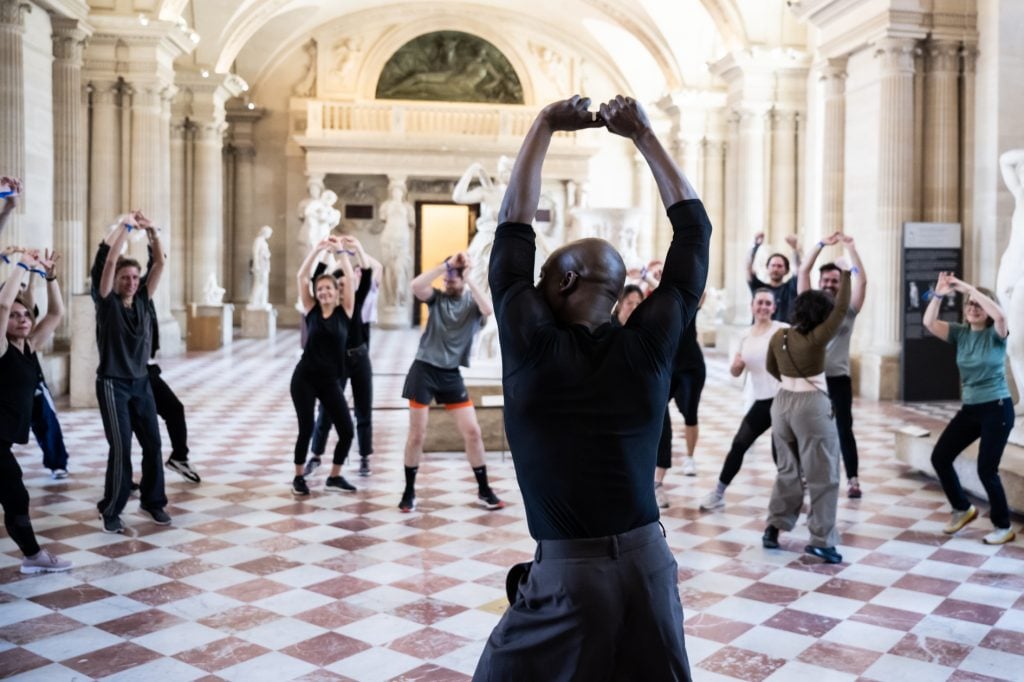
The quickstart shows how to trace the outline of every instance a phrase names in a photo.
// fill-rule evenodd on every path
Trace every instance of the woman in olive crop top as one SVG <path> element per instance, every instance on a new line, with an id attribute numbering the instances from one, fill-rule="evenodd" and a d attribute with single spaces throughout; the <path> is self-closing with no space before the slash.
<path id="1" fill-rule="evenodd" d="M 822 291 L 806 291 L 796 298 L 791 328 L 777 330 L 770 341 L 766 362 L 766 370 L 782 383 L 771 408 L 773 439 L 778 455 L 778 472 L 769 505 L 768 524 L 762 539 L 765 548 L 778 548 L 778 530 L 792 530 L 799 516 L 803 501 L 804 479 L 810 500 L 808 519 L 810 542 L 804 550 L 828 563 L 840 563 L 843 557 L 835 550 L 840 536 L 835 527 L 839 482 L 839 440 L 825 378 L 825 357 L 827 344 L 837 333 L 849 307 L 850 295 L 850 271 L 844 271 L 836 301 Z"/>

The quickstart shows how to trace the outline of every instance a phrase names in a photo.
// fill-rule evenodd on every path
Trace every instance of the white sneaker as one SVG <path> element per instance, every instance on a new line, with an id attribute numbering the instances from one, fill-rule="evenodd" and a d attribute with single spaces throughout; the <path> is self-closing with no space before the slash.
<path id="1" fill-rule="evenodd" d="M 662 484 L 657 482 L 655 484 L 655 494 L 658 507 L 664 509 L 669 508 L 669 503 Z"/>
<path id="2" fill-rule="evenodd" d="M 982 539 L 984 543 L 990 545 L 998 545 L 1005 544 L 1014 540 L 1015 538 L 1015 532 L 1010 528 L 1000 529 L 1002 528 L 996 528 Z"/>
<path id="3" fill-rule="evenodd" d="M 717 491 L 712 491 L 701 501 L 699 508 L 703 511 L 710 511 L 723 508 L 725 507 L 724 496 L 719 494 Z"/>
<path id="4" fill-rule="evenodd" d="M 72 569 L 72 564 L 69 560 L 64 560 L 46 550 L 41 550 L 34 558 L 24 558 L 20 568 L 21 574 L 32 574 L 44 572 L 62 572 Z"/>
<path id="5" fill-rule="evenodd" d="M 68 473 L 66 469 L 54 469 L 51 473 L 51 478 L 54 480 L 60 480 L 68 478 Z"/>
<path id="6" fill-rule="evenodd" d="M 697 476 L 697 469 L 695 461 L 692 456 L 688 456 L 683 460 L 682 470 L 684 475 L 689 476 Z"/>
<path id="7" fill-rule="evenodd" d="M 943 532 L 951 535 L 956 533 L 969 523 L 978 517 L 978 512 L 973 504 L 967 510 L 961 511 L 954 511 L 951 515 L 950 523 L 943 529 Z"/>

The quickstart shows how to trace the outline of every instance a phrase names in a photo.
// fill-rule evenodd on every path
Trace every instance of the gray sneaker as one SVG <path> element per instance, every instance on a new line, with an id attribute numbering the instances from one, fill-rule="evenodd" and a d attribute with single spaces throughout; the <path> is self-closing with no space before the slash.
<path id="1" fill-rule="evenodd" d="M 148 516 L 158 525 L 166 526 L 171 524 L 171 518 L 163 509 L 151 508 L 145 508 L 140 506 L 140 511 L 144 514 Z"/>
<path id="2" fill-rule="evenodd" d="M 125 528 L 119 516 L 115 517 L 107 517 L 100 514 L 100 518 L 103 524 L 103 532 L 111 534 L 122 534 L 125 532 Z"/>
<path id="3" fill-rule="evenodd" d="M 303 472 L 303 476 L 307 477 L 311 476 L 316 469 L 320 467 L 321 463 L 321 456 L 314 456 L 309 458 L 305 464 Z"/>
<path id="4" fill-rule="evenodd" d="M 703 511 L 710 511 L 723 508 L 725 507 L 724 496 L 719 494 L 717 491 L 711 491 L 700 503 L 699 508 Z"/>
<path id="5" fill-rule="evenodd" d="M 33 557 L 28 557 L 24 558 L 20 570 L 21 574 L 33 574 L 38 573 L 61 572 L 72 569 L 72 563 L 44 550 L 40 550 L 38 554 Z"/>

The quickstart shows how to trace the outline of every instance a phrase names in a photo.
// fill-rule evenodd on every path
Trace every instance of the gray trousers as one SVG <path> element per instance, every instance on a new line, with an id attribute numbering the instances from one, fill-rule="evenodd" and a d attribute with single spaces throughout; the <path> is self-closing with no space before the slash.
<path id="1" fill-rule="evenodd" d="M 780 389 L 771 407 L 772 433 L 778 456 L 778 472 L 769 504 L 768 523 L 781 530 L 791 531 L 798 520 L 803 500 L 802 475 L 805 479 L 810 501 L 810 511 L 807 519 L 811 545 L 821 547 L 835 547 L 841 541 L 835 526 L 838 499 L 840 450 L 837 428 L 832 416 L 830 399 L 820 391 L 794 392 Z"/>

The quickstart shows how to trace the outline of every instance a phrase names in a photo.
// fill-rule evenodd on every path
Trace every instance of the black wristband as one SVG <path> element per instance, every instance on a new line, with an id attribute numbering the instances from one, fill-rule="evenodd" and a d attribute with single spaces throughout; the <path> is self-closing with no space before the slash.
<path id="1" fill-rule="evenodd" d="M 57 280 L 57 276 L 55 275 L 51 277 L 49 276 L 45 277 L 45 280 L 48 282 L 56 281 Z"/>

